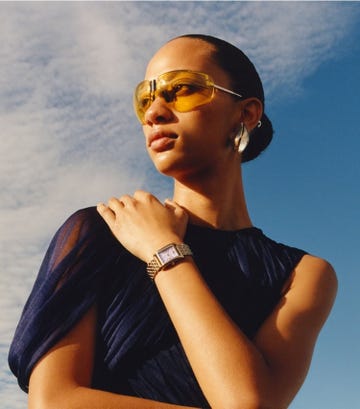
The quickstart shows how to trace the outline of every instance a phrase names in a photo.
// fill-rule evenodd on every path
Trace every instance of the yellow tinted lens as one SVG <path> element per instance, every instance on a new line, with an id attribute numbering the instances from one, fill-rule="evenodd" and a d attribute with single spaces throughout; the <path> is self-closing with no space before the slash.
<path id="1" fill-rule="evenodd" d="M 214 89 L 212 80 L 205 74 L 191 71 L 173 71 L 159 76 L 158 83 L 157 95 L 164 97 L 167 102 L 171 103 L 175 110 L 182 112 L 186 112 L 211 101 L 214 94 Z"/>
<path id="2" fill-rule="evenodd" d="M 202 105 L 209 103 L 212 99 L 214 95 L 214 84 L 212 80 L 208 75 L 204 73 L 182 70 L 172 71 L 162 74 L 155 80 L 149 81 L 147 80 L 143 81 L 136 87 L 134 95 L 134 108 L 137 116 L 140 122 L 144 123 L 144 117 L 147 110 L 150 106 L 155 97 L 161 97 L 177 111 L 182 112 L 190 111 Z M 156 91 L 152 91 L 152 85 Z"/>
<path id="3" fill-rule="evenodd" d="M 136 114 L 141 122 L 143 122 L 145 113 L 151 104 L 151 98 L 150 85 L 149 81 L 143 81 L 136 87 L 133 101 L 134 105 L 134 109 Z"/>

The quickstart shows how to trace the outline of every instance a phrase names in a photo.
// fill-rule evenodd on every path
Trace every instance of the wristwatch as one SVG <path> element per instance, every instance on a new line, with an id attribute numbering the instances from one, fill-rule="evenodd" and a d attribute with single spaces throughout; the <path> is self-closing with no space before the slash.
<path id="1" fill-rule="evenodd" d="M 152 259 L 147 265 L 147 273 L 153 281 L 158 272 L 166 268 L 175 264 L 181 260 L 186 256 L 192 256 L 193 254 L 190 248 L 187 244 L 182 243 L 178 244 L 172 243 L 158 250 L 154 255 Z"/>

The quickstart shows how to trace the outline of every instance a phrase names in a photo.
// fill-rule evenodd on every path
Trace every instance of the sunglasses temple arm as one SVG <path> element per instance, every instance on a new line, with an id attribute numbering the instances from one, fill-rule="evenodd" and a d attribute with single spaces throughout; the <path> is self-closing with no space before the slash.
<path id="1" fill-rule="evenodd" d="M 242 95 L 232 91 L 220 86 L 214 84 L 214 88 L 215 88 L 222 91 L 232 95 L 236 96 L 240 98 L 244 98 L 243 97 Z"/>

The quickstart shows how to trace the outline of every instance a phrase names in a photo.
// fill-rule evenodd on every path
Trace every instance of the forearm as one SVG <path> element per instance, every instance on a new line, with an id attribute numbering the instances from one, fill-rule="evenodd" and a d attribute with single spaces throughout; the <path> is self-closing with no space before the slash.
<path id="1" fill-rule="evenodd" d="M 185 262 L 180 263 L 167 271 L 160 272 L 156 278 L 156 284 L 168 312 L 177 331 L 187 356 L 198 381 L 212 408 L 236 406 L 242 399 L 244 408 L 251 407 L 261 394 L 266 393 L 271 378 L 269 369 L 261 353 L 251 341 L 244 335 L 228 316 L 206 285 L 191 258 Z"/>
<path id="2" fill-rule="evenodd" d="M 95 305 L 84 316 L 50 351 L 41 358 L 35 366 L 30 376 L 28 402 L 29 409 L 144 409 L 172 409 L 187 407 L 129 396 L 90 388 L 93 370 L 93 360 L 95 340 L 94 334 L 97 317 Z"/>

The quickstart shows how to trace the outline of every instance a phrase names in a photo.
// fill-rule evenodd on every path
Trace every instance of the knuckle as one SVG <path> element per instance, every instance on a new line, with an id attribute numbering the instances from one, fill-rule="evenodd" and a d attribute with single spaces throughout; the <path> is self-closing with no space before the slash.
<path id="1" fill-rule="evenodd" d="M 109 197 L 108 203 L 111 204 L 116 204 L 118 201 L 119 200 L 115 197 L 111 197 L 110 199 Z"/>
<path id="2" fill-rule="evenodd" d="M 120 197 L 119 197 L 118 201 L 121 202 L 128 201 L 126 200 L 130 199 L 130 196 L 126 194 L 124 195 L 123 195 Z"/>
<path id="3" fill-rule="evenodd" d="M 141 190 L 136 190 L 134 193 L 134 198 L 138 199 L 139 200 L 150 200 L 153 196 L 148 192 Z"/>
<path id="4" fill-rule="evenodd" d="M 145 192 L 144 192 L 141 190 L 136 190 L 134 193 L 134 198 L 138 199 L 142 197 Z"/>

